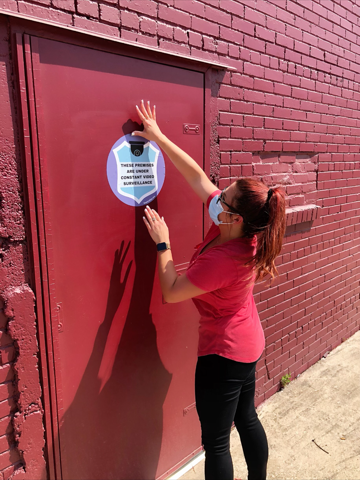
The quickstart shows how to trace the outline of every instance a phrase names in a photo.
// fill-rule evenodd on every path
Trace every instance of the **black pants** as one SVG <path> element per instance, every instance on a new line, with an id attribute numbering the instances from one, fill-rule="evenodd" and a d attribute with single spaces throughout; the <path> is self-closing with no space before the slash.
<path id="1" fill-rule="evenodd" d="M 209 355 L 198 358 L 195 379 L 196 406 L 202 428 L 202 442 L 205 452 L 205 480 L 233 480 L 233 466 L 230 451 L 230 434 L 233 421 L 239 433 L 244 455 L 248 469 L 248 480 L 265 480 L 268 455 L 268 447 L 266 435 L 255 410 L 254 404 L 256 363 L 241 363 L 216 355 Z"/>

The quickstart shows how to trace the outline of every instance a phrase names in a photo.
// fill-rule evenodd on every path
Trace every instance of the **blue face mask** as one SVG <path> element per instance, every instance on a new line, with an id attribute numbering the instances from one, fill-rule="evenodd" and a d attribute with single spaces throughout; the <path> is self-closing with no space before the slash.
<path id="1" fill-rule="evenodd" d="M 241 215 L 234 212 L 225 211 L 222 206 L 220 199 L 219 200 L 220 195 L 215 195 L 212 199 L 209 206 L 209 214 L 212 221 L 217 225 L 232 224 L 232 222 L 225 222 L 219 221 L 218 216 L 223 212 L 234 215 Z"/>

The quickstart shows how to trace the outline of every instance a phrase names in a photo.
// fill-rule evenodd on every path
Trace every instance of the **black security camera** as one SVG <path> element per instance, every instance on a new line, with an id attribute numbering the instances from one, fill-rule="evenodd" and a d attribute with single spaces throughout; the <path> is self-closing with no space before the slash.
<path id="1" fill-rule="evenodd" d="M 138 157 L 142 155 L 144 148 L 145 142 L 134 141 L 130 141 L 131 151 L 134 156 Z"/>

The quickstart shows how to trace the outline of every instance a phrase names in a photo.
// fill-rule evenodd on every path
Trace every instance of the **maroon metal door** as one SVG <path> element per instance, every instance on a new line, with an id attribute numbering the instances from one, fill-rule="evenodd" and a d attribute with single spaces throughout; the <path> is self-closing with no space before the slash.
<path id="1" fill-rule="evenodd" d="M 156 104 L 159 123 L 165 133 L 203 166 L 204 79 L 201 73 L 32 36 L 31 46 L 44 216 L 47 268 L 53 337 L 51 348 L 54 354 L 57 412 L 62 475 L 64 479 L 114 479 L 141 480 L 159 478 L 200 448 L 199 426 L 194 405 L 193 378 L 196 356 L 198 314 L 190 301 L 175 305 L 163 305 L 156 269 L 156 250 L 143 224 L 143 207 L 126 206 L 112 192 L 107 181 L 106 162 L 110 149 L 117 139 L 136 128 L 135 104 L 146 98 Z M 185 268 L 196 244 L 202 240 L 203 207 L 167 159 L 164 186 L 151 205 L 164 216 L 170 229 L 174 259 L 179 271 Z M 201 135 L 184 135 L 183 123 L 200 124 Z"/>

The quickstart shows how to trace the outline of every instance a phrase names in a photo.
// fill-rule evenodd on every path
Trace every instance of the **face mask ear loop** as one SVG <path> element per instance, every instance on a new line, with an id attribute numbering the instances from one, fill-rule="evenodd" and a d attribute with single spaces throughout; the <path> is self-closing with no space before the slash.
<path id="1" fill-rule="evenodd" d="M 235 223 L 233 222 L 219 222 L 219 225 L 232 225 Z M 222 213 L 224 212 L 225 213 L 232 215 L 236 215 L 240 216 L 240 215 L 234 212 L 230 212 L 223 210 L 223 212 L 221 212 Z"/>
<path id="2" fill-rule="evenodd" d="M 233 212 L 229 212 L 224 210 L 223 205 L 222 207 L 220 199 L 219 197 L 218 204 L 222 211 L 218 214 L 218 217 L 221 213 L 234 214 Z M 232 225 L 233 222 L 223 222 L 218 220 L 219 224 L 217 225 Z"/>

